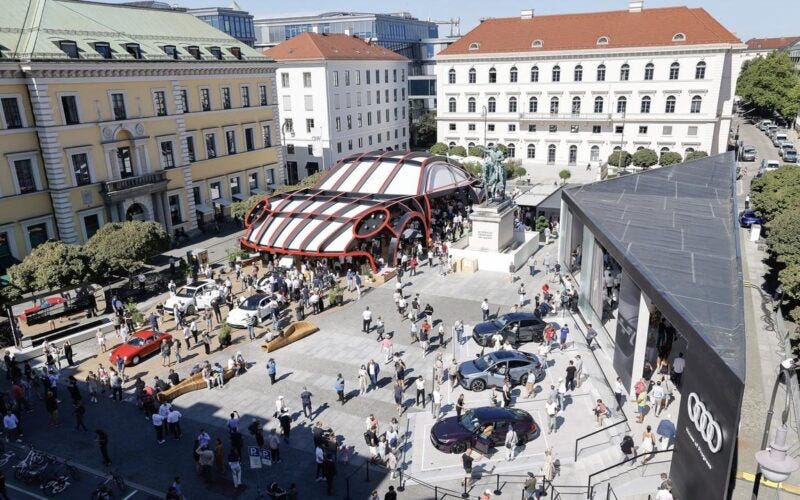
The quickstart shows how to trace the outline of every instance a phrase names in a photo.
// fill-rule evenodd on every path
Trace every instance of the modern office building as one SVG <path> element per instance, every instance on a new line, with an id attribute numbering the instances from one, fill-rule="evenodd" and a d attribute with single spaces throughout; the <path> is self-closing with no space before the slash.
<path id="1" fill-rule="evenodd" d="M 0 155 L 0 253 L 21 260 L 34 246 L 54 237 L 73 244 L 87 240 L 104 222 L 131 219 L 157 220 L 171 232 L 179 228 L 190 231 L 229 205 L 232 200 L 261 192 L 283 182 L 275 107 L 274 61 L 184 11 L 69 0 L 0 0 L 3 15 L 0 19 Z"/>
<path id="2" fill-rule="evenodd" d="M 241 9 L 235 1 L 228 7 L 214 7 L 189 9 L 186 11 L 214 27 L 251 47 L 255 46 L 256 39 L 253 15 L 248 12 Z"/>
<path id="3" fill-rule="evenodd" d="M 408 87 L 410 112 L 412 120 L 416 120 L 425 113 L 436 109 L 437 105 L 436 92 L 436 72 L 435 68 L 436 62 L 435 56 L 459 38 L 454 36 L 451 37 L 428 38 L 421 40 L 420 58 L 412 65 L 409 77 Z"/>
<path id="4" fill-rule="evenodd" d="M 371 45 L 354 35 L 306 32 L 263 52 L 279 63 L 276 79 L 281 132 L 286 151 L 286 180 L 291 184 L 322 169 L 328 169 L 341 158 L 355 153 L 379 150 L 406 150 L 408 143 L 408 133 L 406 81 L 408 68 L 408 59 L 378 45 Z"/>
<path id="5" fill-rule="evenodd" d="M 536 16 L 533 10 L 522 11 L 519 17 L 486 20 L 436 56 L 438 140 L 455 146 L 506 144 L 509 156 L 519 158 L 525 167 L 601 164 L 618 147 L 633 153 L 640 148 L 685 153 L 701 150 L 713 154 L 726 150 L 736 83 L 746 46 L 702 8 L 644 8 L 641 1 L 632 1 L 627 10 L 578 14 Z"/>

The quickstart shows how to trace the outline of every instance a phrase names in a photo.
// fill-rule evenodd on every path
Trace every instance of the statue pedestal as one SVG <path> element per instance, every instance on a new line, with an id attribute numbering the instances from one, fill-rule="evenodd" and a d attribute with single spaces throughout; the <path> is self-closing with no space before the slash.
<path id="1" fill-rule="evenodd" d="M 473 212 L 470 217 L 472 221 L 472 231 L 469 237 L 469 249 L 498 252 L 505 249 L 514 241 L 514 207 L 509 199 L 502 202 L 485 204 L 473 207 Z"/>

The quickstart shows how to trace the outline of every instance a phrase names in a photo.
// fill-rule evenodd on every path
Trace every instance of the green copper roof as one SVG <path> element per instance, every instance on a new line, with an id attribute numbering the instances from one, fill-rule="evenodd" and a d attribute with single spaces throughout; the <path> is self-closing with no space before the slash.
<path id="1" fill-rule="evenodd" d="M 0 0 L 0 52 L 5 59 L 38 60 L 71 59 L 59 48 L 59 41 L 76 41 L 80 60 L 103 60 L 94 47 L 95 42 L 106 42 L 110 44 L 113 60 L 135 61 L 125 48 L 126 43 L 139 43 L 144 61 L 170 61 L 174 59 L 163 51 L 163 45 L 173 45 L 177 48 L 178 60 L 196 62 L 195 58 L 187 51 L 187 46 L 198 46 L 203 61 L 218 61 L 210 52 L 210 47 L 219 47 L 224 61 L 238 60 L 228 49 L 238 47 L 243 60 L 269 61 L 267 56 L 180 9 L 160 9 L 74 0 Z"/>

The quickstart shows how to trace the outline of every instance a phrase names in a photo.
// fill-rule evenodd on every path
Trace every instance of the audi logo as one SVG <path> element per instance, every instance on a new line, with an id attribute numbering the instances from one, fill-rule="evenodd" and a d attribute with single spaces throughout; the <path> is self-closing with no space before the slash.
<path id="1" fill-rule="evenodd" d="M 697 394 L 693 392 L 689 394 L 687 402 L 688 417 L 693 422 L 695 427 L 713 454 L 720 451 L 722 447 L 722 432 L 719 425 L 700 400 Z"/>

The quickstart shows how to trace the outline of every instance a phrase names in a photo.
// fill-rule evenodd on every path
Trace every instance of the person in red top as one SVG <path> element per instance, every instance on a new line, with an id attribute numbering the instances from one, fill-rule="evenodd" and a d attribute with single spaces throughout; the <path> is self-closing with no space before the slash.
<path id="1" fill-rule="evenodd" d="M 410 275 L 415 277 L 416 273 L 416 269 L 418 264 L 416 258 L 412 257 L 409 262 Z"/>
<path id="2" fill-rule="evenodd" d="M 16 403 L 18 408 L 22 409 L 23 408 L 28 412 L 33 411 L 28 401 L 25 399 L 24 390 L 19 382 L 15 382 L 11 388 L 11 393 Z"/>

